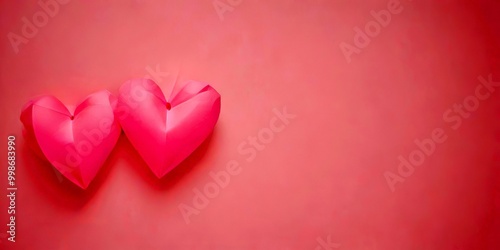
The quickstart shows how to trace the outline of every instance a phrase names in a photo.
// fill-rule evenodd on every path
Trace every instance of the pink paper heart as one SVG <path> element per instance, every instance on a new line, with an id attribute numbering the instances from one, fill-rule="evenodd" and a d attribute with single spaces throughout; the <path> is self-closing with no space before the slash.
<path id="1" fill-rule="evenodd" d="M 24 126 L 23 133 L 29 146 L 39 155 L 47 160 L 68 179 L 83 189 L 86 189 L 104 163 L 119 138 L 121 131 L 118 121 L 114 117 L 113 107 L 116 103 L 116 99 L 107 91 L 100 91 L 89 96 L 80 104 L 76 108 L 73 113 L 60 101 L 52 96 L 43 96 L 30 101 L 22 108 L 21 119 Z"/>
<path id="2" fill-rule="evenodd" d="M 208 84 L 194 81 L 188 82 L 184 87 L 167 99 L 154 81 L 147 79 L 136 79 L 128 81 L 122 85 L 119 91 L 117 107 L 115 113 L 120 122 L 124 132 L 131 143 L 159 179 L 174 168 L 191 154 L 211 133 L 218 119 L 220 111 L 220 94 Z"/>

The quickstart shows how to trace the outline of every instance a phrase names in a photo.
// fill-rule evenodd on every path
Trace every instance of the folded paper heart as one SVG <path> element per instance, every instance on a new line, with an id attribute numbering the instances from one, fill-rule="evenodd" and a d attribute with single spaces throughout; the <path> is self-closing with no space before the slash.
<path id="1" fill-rule="evenodd" d="M 120 125 L 114 116 L 113 107 L 116 103 L 116 99 L 107 91 L 100 91 L 89 96 L 71 112 L 63 103 L 53 96 L 43 96 L 30 101 L 22 108 L 21 119 L 24 126 L 23 133 L 29 146 L 40 156 L 48 161 L 69 180 L 83 189 L 86 189 L 101 167 L 114 147 L 121 133 Z"/>
<path id="2" fill-rule="evenodd" d="M 218 92 L 208 84 L 194 81 L 190 81 L 178 91 L 166 99 L 160 88 L 154 81 L 147 79 L 136 79 L 127 81 L 120 87 L 115 115 L 118 119 L 124 132 L 131 143 L 158 178 L 163 176 L 174 168 L 191 154 L 211 133 L 218 119 L 221 105 L 221 98 Z"/>
<path id="3" fill-rule="evenodd" d="M 220 114 L 220 94 L 207 83 L 191 81 L 166 100 L 161 90 L 151 79 L 136 79 L 125 82 L 120 89 L 117 101 L 107 90 L 90 95 L 72 112 L 57 98 L 50 96 L 43 96 L 30 101 L 22 108 L 21 119 L 24 126 L 23 133 L 29 146 L 41 157 L 47 160 L 68 179 L 83 189 L 86 189 L 97 173 L 116 144 L 121 131 L 120 124 L 131 143 L 158 178 L 162 177 L 190 155 L 212 132 Z"/>

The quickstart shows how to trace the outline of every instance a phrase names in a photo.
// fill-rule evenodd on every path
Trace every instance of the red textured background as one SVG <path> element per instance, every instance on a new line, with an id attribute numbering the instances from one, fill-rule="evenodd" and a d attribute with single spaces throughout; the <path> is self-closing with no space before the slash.
<path id="1" fill-rule="evenodd" d="M 0 8 L 0 111 L 0 155 L 6 155 L 7 135 L 17 136 L 17 179 L 16 244 L 6 240 L 7 206 L 7 160 L 0 160 L 0 249 L 317 249 L 328 237 L 342 249 L 451 249 L 500 249 L 500 176 L 498 171 L 500 155 L 500 87 L 455 131 L 441 118 L 444 112 L 474 93 L 478 77 L 491 75 L 499 82 L 500 4 L 496 1 L 400 1 L 404 9 L 348 64 L 339 47 L 342 42 L 353 43 L 354 26 L 362 27 L 373 18 L 369 11 L 386 9 L 388 0 L 352 1 L 244 1 L 219 18 L 211 0 L 197 1 L 174 0 L 168 1 L 69 1 L 16 53 L 7 37 L 10 32 L 21 34 L 23 17 L 32 18 L 40 9 L 37 1 L 2 1 Z M 47 163 L 40 160 L 24 145 L 19 118 L 22 105 L 35 95 L 52 94 L 68 104 L 76 104 L 89 94 L 102 89 L 115 93 L 126 79 L 148 75 L 148 67 L 171 73 L 158 81 L 164 92 L 168 92 L 177 77 L 179 82 L 190 79 L 208 82 L 222 94 L 222 112 L 214 133 L 191 157 L 163 179 L 157 180 L 123 135 L 90 188 L 83 192 L 56 174 Z M 406 157 L 416 147 L 413 141 L 429 137 L 434 128 L 443 128 L 448 137 L 404 183 L 398 184 L 392 193 L 384 177 L 386 171 L 397 172 L 399 154 Z M 193 189 L 201 189 L 213 180 L 208 173 L 222 171 L 231 159 L 240 163 L 241 173 L 232 177 L 228 185 L 187 223 L 179 210 L 179 204 L 192 205 Z M 274 108 L 284 108 L 297 117 L 250 161 L 238 151 L 238 145 L 268 126 Z"/>

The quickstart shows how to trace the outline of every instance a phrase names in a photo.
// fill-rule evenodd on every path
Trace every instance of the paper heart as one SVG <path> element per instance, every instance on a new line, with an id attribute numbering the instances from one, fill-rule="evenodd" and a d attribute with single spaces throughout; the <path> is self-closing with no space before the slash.
<path id="1" fill-rule="evenodd" d="M 167 99 L 154 81 L 147 79 L 136 79 L 128 81 L 122 85 L 119 91 L 118 100 L 115 115 L 119 120 L 124 132 L 131 143 L 159 179 L 174 168 L 192 153 L 211 133 L 218 119 L 220 111 L 220 95 L 215 89 L 205 83 L 190 81 L 184 87 Z"/>
<path id="2" fill-rule="evenodd" d="M 118 122 L 114 117 L 113 107 L 116 103 L 116 99 L 107 91 L 100 91 L 89 96 L 71 112 L 63 103 L 53 96 L 43 96 L 30 101 L 24 106 L 21 115 L 21 120 L 24 126 L 23 133 L 29 146 L 39 155 L 47 160 L 68 179 L 83 189 L 87 188 L 105 161 L 115 145 L 121 132 Z"/>

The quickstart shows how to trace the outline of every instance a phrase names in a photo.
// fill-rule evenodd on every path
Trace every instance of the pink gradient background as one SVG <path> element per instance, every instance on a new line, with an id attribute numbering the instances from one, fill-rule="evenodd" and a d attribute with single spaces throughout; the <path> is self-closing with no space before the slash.
<path id="1" fill-rule="evenodd" d="M 9 32 L 20 33 L 23 15 L 30 18 L 40 9 L 35 0 L 25 1 L 2 1 L 0 8 L 1 59 L 0 72 L 1 115 L 0 154 L 6 156 L 7 135 L 17 136 L 17 242 L 13 244 L 5 239 L 6 227 L 0 227 L 0 249 L 316 249 L 319 237 L 341 243 L 340 249 L 451 249 L 500 249 L 500 178 L 499 91 L 495 92 L 454 132 L 442 119 L 443 112 L 473 93 L 479 74 L 499 79 L 500 3 L 493 1 L 401 1 L 404 9 L 367 47 L 348 64 L 339 48 L 341 42 L 352 43 L 354 26 L 363 26 L 372 19 L 369 11 L 386 9 L 387 0 L 353 1 L 244 1 L 220 20 L 210 0 L 202 1 L 73 1 L 61 7 L 59 13 L 15 54 L 7 38 Z M 180 82 L 190 79 L 208 82 L 222 94 L 221 115 L 213 135 L 187 160 L 163 179 L 157 180 L 123 135 L 89 189 L 83 193 L 66 180 L 61 181 L 48 164 L 38 159 L 23 143 L 19 118 L 22 105 L 35 95 L 52 94 L 67 104 L 75 104 L 91 93 L 106 88 L 114 94 L 125 80 L 147 74 L 147 66 L 172 73 L 159 84 L 164 92 L 169 92 L 177 74 Z M 398 155 L 407 156 L 415 147 L 414 140 L 428 137 L 437 126 L 444 128 L 449 137 L 406 181 L 391 192 L 383 176 L 384 171 L 397 171 Z M 243 170 L 187 225 L 177 207 L 182 203 L 192 205 L 193 188 L 202 189 L 211 179 L 209 172 L 223 170 L 227 161 L 238 160 Z M 239 144 L 268 125 L 273 109 L 283 107 L 298 116 L 252 161 L 247 163 L 237 149 Z M 6 191 L 7 168 L 5 159 L 0 168 L 0 226 L 8 223 Z"/>

